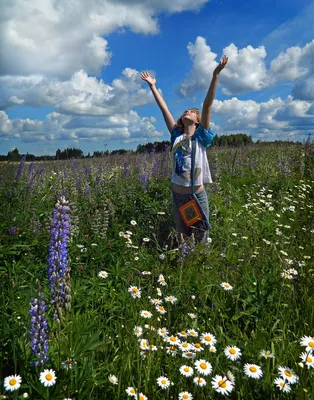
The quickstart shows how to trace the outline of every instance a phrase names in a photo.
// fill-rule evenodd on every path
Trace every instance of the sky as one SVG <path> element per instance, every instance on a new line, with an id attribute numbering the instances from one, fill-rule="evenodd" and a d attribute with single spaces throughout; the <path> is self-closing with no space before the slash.
<path id="1" fill-rule="evenodd" d="M 86 154 L 95 150 L 134 149 L 140 144 L 171 139 L 163 118 L 146 82 L 140 80 L 140 71 L 146 70 L 156 77 L 158 87 L 176 121 L 186 108 L 195 107 L 201 108 L 215 68 L 225 53 L 230 60 L 221 74 L 211 113 L 211 128 L 218 136 L 239 133 L 251 135 L 254 141 L 291 140 L 305 141 L 310 133 L 314 134 L 314 0 L 249 0 L 100 0 L 0 0 L 0 155 L 18 147 L 20 154 L 53 155 L 59 149 L 70 147 L 80 148 Z"/>

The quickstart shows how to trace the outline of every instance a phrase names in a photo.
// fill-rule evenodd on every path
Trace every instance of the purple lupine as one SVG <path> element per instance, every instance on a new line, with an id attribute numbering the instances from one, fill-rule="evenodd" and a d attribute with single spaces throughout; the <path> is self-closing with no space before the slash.
<path id="1" fill-rule="evenodd" d="M 32 298 L 30 301 L 30 311 L 29 311 L 31 318 L 31 328 L 29 332 L 31 341 L 31 350 L 32 354 L 36 357 L 36 361 L 33 362 L 34 366 L 43 365 L 48 361 L 47 353 L 49 348 L 48 323 L 45 313 L 47 311 L 47 307 L 45 302 L 45 298 L 42 293 L 38 293 L 38 298 Z"/>
<path id="2" fill-rule="evenodd" d="M 184 262 L 186 258 L 189 254 L 194 252 L 195 242 L 194 236 L 193 235 L 189 237 L 183 237 L 183 235 L 182 234 L 180 245 L 179 247 L 180 251 L 180 261 L 183 262 Z"/>
<path id="3" fill-rule="evenodd" d="M 145 193 L 147 191 L 147 187 L 149 179 L 149 173 L 147 172 L 143 172 L 145 173 L 139 174 L 139 180 L 142 185 L 142 188 Z"/>
<path id="4" fill-rule="evenodd" d="M 53 209 L 52 220 L 50 230 L 50 242 L 48 262 L 48 276 L 52 299 L 52 303 L 60 319 L 62 316 L 62 309 L 65 308 L 67 292 L 66 287 L 66 273 L 68 269 L 68 243 L 70 232 L 70 208 L 67 201 L 64 197 L 60 197 L 56 204 L 54 211 Z"/>
<path id="5" fill-rule="evenodd" d="M 21 160 L 18 171 L 16 177 L 17 181 L 18 180 L 22 177 L 25 163 L 26 159 L 26 155 L 24 155 Z"/>
<path id="6" fill-rule="evenodd" d="M 18 228 L 15 226 L 13 226 L 9 228 L 9 232 L 8 230 L 10 236 L 13 236 L 18 232 Z"/>

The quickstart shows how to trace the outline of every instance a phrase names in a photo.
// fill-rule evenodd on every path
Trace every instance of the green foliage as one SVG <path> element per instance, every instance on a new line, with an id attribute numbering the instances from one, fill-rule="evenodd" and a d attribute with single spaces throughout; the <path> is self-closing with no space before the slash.
<path id="1" fill-rule="evenodd" d="M 189 391 L 196 400 L 224 398 L 212 388 L 211 381 L 216 374 L 224 376 L 230 371 L 235 375 L 235 385 L 229 399 L 276 400 L 282 398 L 301 400 L 314 398 L 313 369 L 301 363 L 300 355 L 306 350 L 300 343 L 302 336 L 314 336 L 313 263 L 314 212 L 313 147 L 295 145 L 273 146 L 261 145 L 242 148 L 214 147 L 207 152 L 215 182 L 208 187 L 212 241 L 210 245 L 198 244 L 182 262 L 173 231 L 171 193 L 169 180 L 170 164 L 168 154 L 126 154 L 106 155 L 101 159 L 74 160 L 35 164 L 32 173 L 26 164 L 20 179 L 14 179 L 19 165 L 9 164 L 1 167 L 3 178 L 0 182 L 0 290 L 0 339 L 2 380 L 9 375 L 18 374 L 22 377 L 22 386 L 17 392 L 5 392 L 2 384 L 0 393 L 10 398 L 19 398 L 26 391 L 32 399 L 127 399 L 126 389 L 131 386 L 151 399 L 177 399 L 180 392 Z M 69 247 L 72 287 L 72 308 L 61 325 L 54 320 L 47 274 L 51 213 L 60 194 L 70 200 L 72 226 Z M 38 380 L 42 367 L 33 368 L 29 333 L 30 323 L 29 302 L 36 294 L 36 280 L 40 281 L 47 299 L 49 328 L 49 360 L 44 367 L 55 370 L 57 378 L 55 385 L 46 389 Z M 182 357 L 182 351 L 177 348 L 177 355 L 173 357 L 171 347 L 157 331 L 164 327 L 177 338 L 182 331 L 195 330 L 200 336 L 180 339 L 191 343 L 201 343 L 200 334 L 207 332 L 216 337 L 216 353 L 202 342 L 203 351 L 196 353 L 196 359 L 205 359 L 213 365 L 213 373 L 206 378 L 207 385 L 201 388 L 180 374 L 179 368 L 184 364 L 194 367 L 194 361 Z M 299 383 L 291 385 L 291 393 L 284 394 L 274 384 L 280 365 L 292 368 L 299 377 Z M 243 368 L 246 363 L 254 363 L 262 367 L 263 377 L 256 380 L 245 375 Z M 243 355 L 236 361 L 229 360 L 224 353 L 225 346 L 237 346 Z M 160 389 L 156 383 L 158 376 L 167 376 L 173 384 L 166 390 Z M 151 299 L 162 299 L 166 314 L 158 313 Z M 146 339 L 158 350 L 141 350 L 139 339 Z M 147 171 L 149 179 L 144 191 L 138 175 Z M 131 286 L 141 288 L 141 297 L 133 298 L 129 290 Z M 270 350 L 276 358 L 260 357 L 261 350 Z M 153 312 L 149 320 L 140 315 L 143 309 Z M 117 386 L 109 382 L 109 374 L 117 375 Z M 138 338 L 133 332 L 136 325 L 144 331 Z M 173 304 L 165 300 L 168 295 L 179 299 Z M 222 282 L 228 283 L 233 290 L 223 290 Z M 109 273 L 107 278 L 99 277 L 101 270 Z"/>

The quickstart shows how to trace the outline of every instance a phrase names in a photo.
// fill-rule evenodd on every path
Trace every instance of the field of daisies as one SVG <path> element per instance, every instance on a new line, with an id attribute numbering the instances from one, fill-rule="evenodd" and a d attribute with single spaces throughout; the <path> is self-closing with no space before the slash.
<path id="1" fill-rule="evenodd" d="M 149 400 L 154 399 L 195 400 L 222 399 L 314 399 L 314 146 L 297 144 L 261 144 L 243 148 L 212 148 L 207 152 L 214 182 L 208 186 L 211 229 L 208 244 L 195 244 L 192 238 L 177 241 L 173 226 L 170 183 L 170 153 L 110 155 L 104 158 L 30 163 L 0 163 L 0 266 L 1 376 L 0 399 L 90 400 L 131 399 Z"/>

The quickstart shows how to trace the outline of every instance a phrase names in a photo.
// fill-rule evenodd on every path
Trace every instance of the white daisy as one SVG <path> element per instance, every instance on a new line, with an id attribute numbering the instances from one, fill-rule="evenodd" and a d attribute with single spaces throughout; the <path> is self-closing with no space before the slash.
<path id="1" fill-rule="evenodd" d="M 149 350 L 150 348 L 149 343 L 147 339 L 142 339 L 139 341 L 140 349 L 143 350 Z"/>
<path id="2" fill-rule="evenodd" d="M 179 345 L 181 343 L 180 339 L 179 339 L 175 336 L 170 336 L 165 339 L 169 342 L 167 343 L 170 343 L 172 345 Z"/>
<path id="3" fill-rule="evenodd" d="M 165 301 L 168 302 L 172 303 L 172 304 L 176 303 L 178 299 L 174 296 L 167 296 L 166 298 L 165 296 Z"/>
<path id="4" fill-rule="evenodd" d="M 186 391 L 184 392 L 180 392 L 178 396 L 179 396 L 178 399 L 181 400 L 192 400 L 193 398 L 192 394 Z"/>
<path id="5" fill-rule="evenodd" d="M 143 239 L 144 242 L 148 242 L 151 240 L 149 238 L 145 237 Z"/>
<path id="6" fill-rule="evenodd" d="M 182 331 L 178 333 L 178 337 L 179 336 L 182 338 L 186 338 L 188 335 L 186 331 L 182 330 Z"/>
<path id="7" fill-rule="evenodd" d="M 183 358 L 190 359 L 194 359 L 196 357 L 196 353 L 190 352 L 183 352 L 182 355 Z"/>
<path id="8" fill-rule="evenodd" d="M 110 383 L 114 384 L 112 385 L 117 385 L 118 383 L 118 378 L 114 375 L 109 375 L 108 379 Z"/>
<path id="9" fill-rule="evenodd" d="M 188 313 L 188 316 L 192 319 L 196 319 L 196 314 L 194 313 Z"/>
<path id="10" fill-rule="evenodd" d="M 313 351 L 314 349 L 314 337 L 307 336 L 303 336 L 300 341 L 300 344 L 305 347 L 306 347 L 305 351 Z"/>
<path id="11" fill-rule="evenodd" d="M 206 345 L 215 345 L 215 344 L 217 341 L 214 335 L 210 334 L 212 333 L 204 332 L 200 337 L 201 343 L 202 343 Z"/>
<path id="12" fill-rule="evenodd" d="M 224 351 L 224 353 L 229 360 L 235 361 L 240 358 L 242 354 L 241 355 L 241 350 L 235 346 L 227 346 Z"/>
<path id="13" fill-rule="evenodd" d="M 244 366 L 244 371 L 246 375 L 255 379 L 258 379 L 262 377 L 263 373 L 261 367 L 257 365 L 253 364 L 246 363 Z"/>
<path id="14" fill-rule="evenodd" d="M 209 375 L 212 371 L 212 365 L 208 362 L 206 360 L 200 359 L 202 360 L 196 360 L 194 364 L 196 369 L 200 374 L 205 376 Z"/>
<path id="15" fill-rule="evenodd" d="M 135 220 L 131 220 L 130 222 L 132 226 L 138 225 L 137 224 L 137 222 Z"/>
<path id="16" fill-rule="evenodd" d="M 137 394 L 135 389 L 133 387 L 129 387 L 126 389 L 126 393 L 130 396 L 136 397 Z"/>
<path id="17" fill-rule="evenodd" d="M 189 377 L 193 375 L 194 371 L 192 367 L 186 365 L 182 365 L 179 369 L 179 370 L 181 374 L 182 375 L 186 377 Z"/>
<path id="18" fill-rule="evenodd" d="M 40 377 L 39 379 L 42 384 L 46 387 L 53 386 L 56 382 L 56 378 L 55 371 L 51 369 L 45 369 L 44 371 L 40 373 Z"/>
<path id="19" fill-rule="evenodd" d="M 198 333 L 197 331 L 193 329 L 189 329 L 187 332 L 188 335 L 194 337 L 198 337 Z"/>
<path id="20" fill-rule="evenodd" d="M 314 366 L 314 357 L 312 353 L 310 352 L 306 352 L 308 353 L 302 353 L 300 356 L 300 357 L 304 363 L 305 363 L 308 368 L 313 368 Z"/>
<path id="21" fill-rule="evenodd" d="M 167 335 L 168 334 L 168 330 L 164 327 L 163 328 L 159 328 L 157 332 L 158 334 L 159 335 L 163 337 Z"/>
<path id="22" fill-rule="evenodd" d="M 166 314 L 167 311 L 166 310 L 162 305 L 158 305 L 154 308 L 156 308 L 156 311 L 163 315 Z"/>
<path id="23" fill-rule="evenodd" d="M 148 397 L 143 394 L 143 393 L 139 393 L 138 397 L 136 398 L 139 400 L 149 400 L 146 398 Z"/>
<path id="24" fill-rule="evenodd" d="M 202 387 L 206 385 L 206 380 L 204 378 L 200 377 L 195 377 L 193 380 L 194 384 L 197 386 L 198 386 Z"/>
<path id="25" fill-rule="evenodd" d="M 283 392 L 285 393 L 289 393 L 291 390 L 291 386 L 283 378 L 279 377 L 274 380 L 275 385 Z"/>
<path id="26" fill-rule="evenodd" d="M 210 346 L 209 350 L 211 351 L 209 352 L 216 353 L 216 351 L 217 351 L 215 346 Z"/>
<path id="27" fill-rule="evenodd" d="M 217 375 L 211 380 L 212 386 L 217 392 L 222 394 L 225 395 L 229 394 L 233 389 L 233 383 L 230 381 L 229 381 L 227 377 L 223 377 L 219 375 Z"/>
<path id="28" fill-rule="evenodd" d="M 193 343 L 193 350 L 197 352 L 203 351 L 204 350 L 201 345 L 200 343 Z"/>
<path id="29" fill-rule="evenodd" d="M 141 336 L 143 332 L 143 328 L 140 326 L 135 326 L 134 329 L 134 333 L 137 337 Z"/>
<path id="30" fill-rule="evenodd" d="M 168 354 L 172 356 L 176 356 L 177 352 L 177 350 L 175 346 L 171 345 L 172 346 L 166 347 L 167 353 Z"/>
<path id="31" fill-rule="evenodd" d="M 281 377 L 285 379 L 289 384 L 293 384 L 297 382 L 299 379 L 298 377 L 293 370 L 289 368 L 284 366 L 280 366 L 278 369 Z"/>
<path id="32" fill-rule="evenodd" d="M 141 298 L 141 289 L 135 286 L 131 286 L 128 288 L 128 292 L 131 293 L 131 294 L 134 299 L 137 298 Z"/>
<path id="33" fill-rule="evenodd" d="M 270 358 L 275 358 L 274 354 L 271 351 L 267 350 L 262 350 L 260 353 L 260 357 L 264 357 L 265 359 Z"/>
<path id="34" fill-rule="evenodd" d="M 21 385 L 22 381 L 22 380 L 21 376 L 17 375 L 13 375 L 6 377 L 4 380 L 4 387 L 6 391 L 14 391 L 19 389 Z"/>
<path id="35" fill-rule="evenodd" d="M 162 304 L 162 300 L 161 299 L 157 299 L 153 298 L 154 299 L 150 299 L 150 303 L 153 305 L 158 305 Z"/>
<path id="36" fill-rule="evenodd" d="M 170 387 L 170 383 L 171 383 L 169 379 L 167 377 L 161 376 L 158 379 L 157 377 L 157 382 L 158 386 L 162 389 L 168 389 Z"/>
<path id="37" fill-rule="evenodd" d="M 191 349 L 192 345 L 190 343 L 186 342 L 182 342 L 181 344 L 180 342 L 179 348 L 184 352 L 189 351 Z"/>
<path id="38" fill-rule="evenodd" d="M 163 275 L 161 273 L 158 278 L 158 283 L 163 286 L 166 286 L 167 284 Z"/>
<path id="39" fill-rule="evenodd" d="M 219 285 L 226 291 L 229 291 L 233 289 L 233 287 L 227 282 L 223 282 Z"/>
<path id="40" fill-rule="evenodd" d="M 162 292 L 160 288 L 156 288 L 157 294 L 157 295 L 161 297 L 162 296 Z"/>
<path id="41" fill-rule="evenodd" d="M 100 271 L 98 274 L 99 277 L 105 279 L 108 277 L 108 273 L 105 271 Z"/>
<path id="42" fill-rule="evenodd" d="M 146 310 L 142 310 L 140 313 L 140 315 L 144 318 L 148 319 L 152 317 L 152 313 L 151 312 Z"/>

